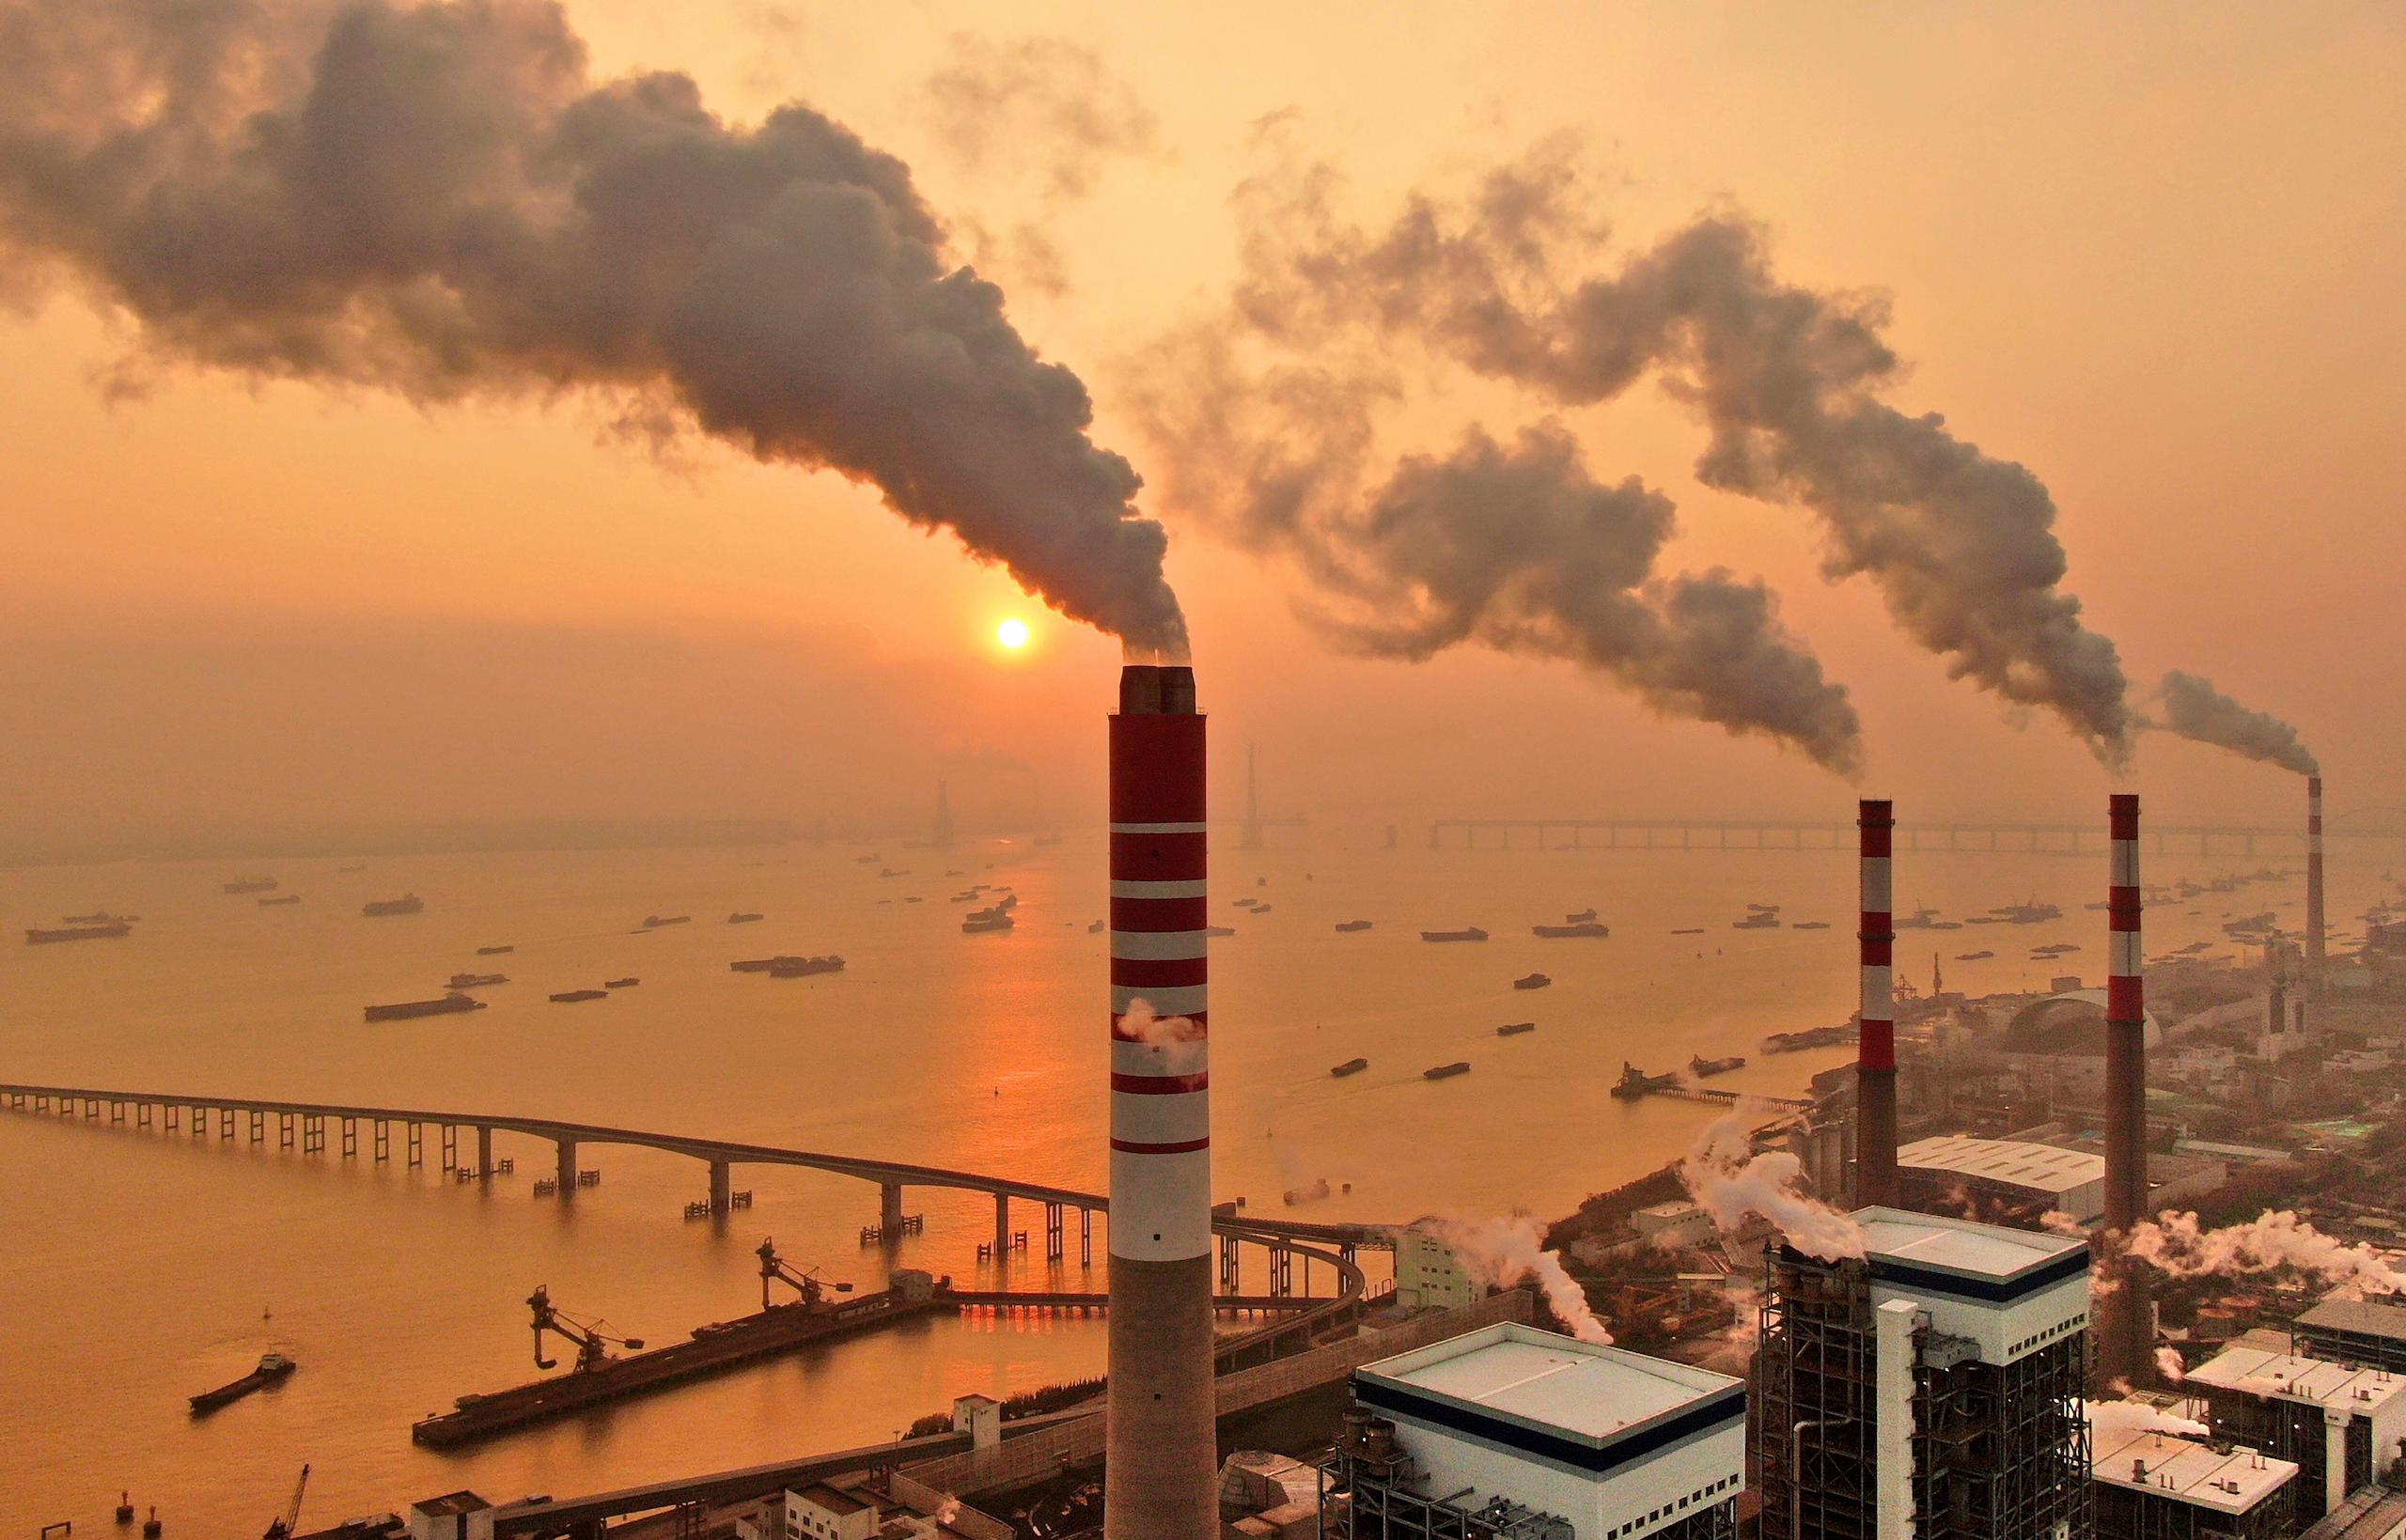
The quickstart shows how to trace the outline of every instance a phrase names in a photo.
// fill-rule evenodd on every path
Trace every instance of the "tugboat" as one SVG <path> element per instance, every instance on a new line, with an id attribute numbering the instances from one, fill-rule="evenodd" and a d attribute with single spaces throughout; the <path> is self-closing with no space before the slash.
<path id="1" fill-rule="evenodd" d="M 1424 1070 L 1424 1079 L 1433 1081 L 1456 1077 L 1470 1072 L 1471 1066 L 1468 1062 L 1457 1061 L 1452 1063 L 1436 1066 Z"/>
<path id="2" fill-rule="evenodd" d="M 1575 921 L 1560 925 L 1537 925 L 1532 927 L 1534 936 L 1542 939 L 1605 939 L 1610 933 L 1608 926 L 1590 920 Z"/>
<path id="3" fill-rule="evenodd" d="M 1475 926 L 1453 930 L 1424 930 L 1419 934 L 1425 942 L 1483 942 L 1489 939 L 1489 934 L 1481 928 Z"/>
<path id="4" fill-rule="evenodd" d="M 468 995 L 454 991 L 437 999 L 365 1006 L 363 1013 L 365 1021 L 371 1023 L 447 1014 L 462 1013 L 486 1008 L 486 1003 Z"/>
<path id="5" fill-rule="evenodd" d="M 1552 982 L 1550 976 L 1540 972 L 1533 972 L 1513 981 L 1512 988 L 1524 991 L 1539 989 L 1549 987 Z"/>
<path id="6" fill-rule="evenodd" d="M 1361 1072 L 1368 1067 L 1370 1062 L 1365 1057 L 1356 1057 L 1331 1068 L 1330 1075 L 1335 1078 L 1342 1078 Z"/>
<path id="7" fill-rule="evenodd" d="M 1699 1079 L 1710 1077 L 1743 1067 L 1748 1061 L 1743 1057 L 1735 1055 L 1707 1060 L 1701 1056 L 1693 1056 L 1688 1066 L 1691 1073 Z"/>
<path id="8" fill-rule="evenodd" d="M 638 976 L 627 976 L 604 981 L 604 988 L 613 990 L 635 987 L 641 983 Z"/>
<path id="9" fill-rule="evenodd" d="M 270 1351 L 262 1356 L 257 1367 L 248 1374 L 223 1386 L 191 1396 L 189 1400 L 193 1415 L 203 1415 L 248 1395 L 269 1385 L 279 1383 L 297 1370 L 297 1362 L 285 1353 Z"/>
<path id="10" fill-rule="evenodd" d="M 1373 922 L 1357 919 L 1345 922 L 1336 923 L 1334 928 L 1338 933 L 1355 933 L 1371 929 Z"/>
<path id="11" fill-rule="evenodd" d="M 736 911 L 729 914 L 726 922 L 731 925 L 739 925 L 758 922 L 764 919 L 764 915 L 758 912 Z"/>
<path id="12" fill-rule="evenodd" d="M 1597 909 L 1591 907 L 1582 910 L 1565 914 L 1564 924 L 1573 926 L 1591 924 L 1598 920 L 1599 912 Z"/>
<path id="13" fill-rule="evenodd" d="M 413 893 L 398 898 L 371 901 L 363 906 L 362 914 L 367 917 L 382 917 L 416 914 L 422 912 L 425 907 L 422 900 Z"/>
<path id="14" fill-rule="evenodd" d="M 1533 1021 L 1500 1024 L 1496 1029 L 1496 1036 L 1507 1037 L 1528 1034 L 1537 1030 L 1537 1023 Z"/>

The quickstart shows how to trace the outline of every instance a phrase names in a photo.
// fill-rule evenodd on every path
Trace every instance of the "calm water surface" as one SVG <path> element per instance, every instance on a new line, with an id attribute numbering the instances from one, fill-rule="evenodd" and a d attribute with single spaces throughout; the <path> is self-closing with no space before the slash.
<path id="1" fill-rule="evenodd" d="M 538 1114 L 971 1168 L 1099 1190 L 1104 1183 L 1101 842 L 864 849 L 390 857 L 346 874 L 331 859 L 259 863 L 305 902 L 269 909 L 218 890 L 251 866 L 129 864 L 0 873 L 0 935 L 102 907 L 144 916 L 129 941 L 7 950 L 0 965 L 0 1080 Z M 696 1162 L 617 1148 L 586 1149 L 604 1184 L 568 1206 L 529 1195 L 551 1146 L 501 1137 L 519 1172 L 481 1190 L 391 1163 L 316 1156 L 214 1139 L 0 1114 L 0 1535 L 64 1517 L 102 1533 L 119 1487 L 160 1507 L 171 1536 L 256 1533 L 281 1506 L 302 1461 L 314 1463 L 306 1519 L 320 1524 L 463 1486 L 493 1498 L 590 1490 L 882 1438 L 965 1391 L 1002 1394 L 1101 1371 L 1100 1323 L 943 1319 L 851 1342 L 446 1456 L 413 1447 L 409 1423 L 460 1395 L 531 1376 L 524 1295 L 541 1282 L 563 1307 L 660 1344 L 758 1305 L 752 1248 L 771 1235 L 789 1258 L 873 1289 L 885 1261 L 856 1239 L 877 1210 L 873 1188 L 807 1173 L 738 1169 L 757 1206 L 717 1223 L 680 1218 L 706 1183 Z M 1323 1178 L 1353 1190 L 1299 1213 L 1377 1220 L 1527 1209 L 1549 1217 L 1680 1152 L 1711 1113 L 1680 1102 L 1617 1103 L 1604 1094 L 1625 1057 L 1651 1069 L 1754 1048 L 1765 1032 L 1843 1019 L 1854 991 L 1851 853 L 1295 849 L 1217 854 L 1217 917 L 1239 934 L 1213 943 L 1216 1188 L 1282 1213 L 1281 1190 Z M 1906 935 L 1899 969 L 1927 984 L 1929 949 L 1999 952 L 1992 962 L 1945 963 L 1948 987 L 1980 992 L 2102 972 L 2102 859 L 1968 854 L 1900 857 L 1898 901 L 1962 914 L 2035 894 L 2068 910 L 2053 925 Z M 929 1223 L 899 1262 L 971 1279 L 991 1201 L 930 1191 L 910 1197 Z M 2303 910 L 2295 882 L 2149 911 L 2152 950 L 2214 937 L 2225 911 Z M 361 1004 L 432 995 L 456 970 L 510 974 L 476 1015 L 363 1026 Z M 241 1373 L 274 1345 L 304 1364 L 288 1384 L 193 1423 L 183 1398 Z M 980 879 L 1016 887 L 1021 925 L 1008 936 L 962 936 L 951 893 Z M 2396 849 L 2343 844 L 2335 856 L 2334 922 L 2367 906 Z M 787 983 L 727 972 L 734 957 L 834 950 L 851 961 L 842 974 Z M 1789 1094 L 1844 1051 L 1762 1058 L 1720 1083 Z M 1527 927 L 1593 905 L 1615 930 L 1608 941 L 1536 941 Z M 1101 1286 L 1073 1258 L 1018 1261 L 1009 1283 Z M 641 986 L 587 1005 L 551 1005 L 543 996 L 630 973 Z M 1749 901 L 1830 929 L 1731 931 Z M 2216 874 L 2240 860 L 2151 857 L 2150 880 Z M 423 915 L 366 921 L 359 905 L 413 890 Z M 1478 924 L 1487 944 L 1424 945 L 1416 931 Z M 692 925 L 631 934 L 648 913 L 692 913 Z M 2052 966 L 2025 954 L 2054 940 L 2085 948 Z M 1419 1071 L 1459 1058 L 1473 1074 L 1432 1084 Z M 1360 1054 L 1371 1069 L 1334 1081 L 1327 1066 Z M 1509 981 L 1539 969 L 1554 986 L 1515 993 Z M 1525 1019 L 1539 1031 L 1498 1040 L 1494 1026 Z M 731 910 L 764 910 L 765 923 L 729 928 Z"/>

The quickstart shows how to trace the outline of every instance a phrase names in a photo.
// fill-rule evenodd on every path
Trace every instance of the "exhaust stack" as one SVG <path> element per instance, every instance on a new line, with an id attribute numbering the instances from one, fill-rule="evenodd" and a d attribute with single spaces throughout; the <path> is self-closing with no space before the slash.
<path id="1" fill-rule="evenodd" d="M 1111 1187 L 1105 1495 L 1105 1540 L 1216 1540 L 1218 1533 L 1208 1062 L 1205 718 L 1196 711 L 1193 671 L 1183 666 L 1130 665 L 1121 674 L 1119 710 L 1110 719 Z"/>
<path id="2" fill-rule="evenodd" d="M 1860 950 L 1861 982 L 1857 1078 L 1857 1137 L 1855 1199 L 1857 1206 L 1893 1206 L 1897 1201 L 1898 1143 L 1893 995 L 1893 803 L 1883 799 L 1859 801 L 1860 858 Z"/>
<path id="3" fill-rule="evenodd" d="M 2305 976 L 2304 992 L 2308 1000 L 2319 1004 L 2324 988 L 2326 933 L 2324 897 L 2323 808 L 2322 778 L 2317 773 L 2307 778 L 2307 815 Z"/>
<path id="4" fill-rule="evenodd" d="M 2148 1184 L 2145 1150 L 2145 1022 L 2138 797 L 2117 793 L 2110 798 L 2109 972 L 2106 1007 L 2104 1240 L 2119 1264 L 2126 1237 L 2145 1215 Z M 2101 1337 L 2101 1374 L 2107 1381 L 2118 1377 L 2139 1385 L 2151 1377 L 2152 1356 L 2148 1352 L 2152 1313 L 2146 1277 L 2133 1268 L 2118 1266 L 2119 1284 L 2105 1299 Z"/>

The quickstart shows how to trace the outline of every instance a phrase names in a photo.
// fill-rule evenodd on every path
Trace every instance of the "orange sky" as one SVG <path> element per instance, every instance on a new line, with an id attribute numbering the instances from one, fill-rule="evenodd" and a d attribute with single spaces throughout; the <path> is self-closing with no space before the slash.
<path id="1" fill-rule="evenodd" d="M 1804 283 L 1887 289 L 1911 377 L 1892 397 L 2047 481 L 2089 621 L 2117 641 L 2134 681 L 2182 666 L 2297 723 L 2332 776 L 2335 811 L 2402 801 L 2396 448 L 2406 406 L 2406 182 L 2391 166 L 2406 134 L 2406 15 L 2394 7 L 1022 6 L 821 7 L 586 0 L 570 7 L 605 75 L 638 66 L 689 70 L 730 117 L 800 96 L 903 159 L 957 231 L 1040 221 L 1065 257 L 1066 292 L 1046 294 L 1005 245 L 982 268 L 1010 289 L 1013 320 L 1095 391 L 1101 441 L 1144 461 L 1112 394 L 1126 348 L 1207 303 L 1233 271 L 1228 191 L 1256 163 L 1251 124 L 1290 108 L 1293 142 L 1347 168 L 1367 218 L 1415 182 L 1459 177 L 1550 132 L 1576 130 L 1608 157 L 1629 242 L 1726 201 L 1769 223 L 1784 270 Z M 855 488 L 698 445 L 672 465 L 609 440 L 585 403 L 423 411 L 387 397 L 180 374 L 146 400 L 107 405 L 91 380 L 117 351 L 106 319 L 62 298 L 0 324 L 0 448 L 9 513 L 0 589 L 0 794 L 43 844 L 129 822 L 428 819 L 560 812 L 902 816 L 926 802 L 947 753 L 1027 761 L 1063 814 L 1090 803 L 1117 646 L 1063 623 Z M 1164 522 L 1226 769 L 1258 739 L 1274 802 L 1363 824 L 1441 813 L 1828 811 L 1857 793 L 1794 756 L 1694 723 L 1659 722 L 1568 667 L 1462 651 L 1420 666 L 1340 660 L 1290 616 L 1288 582 L 1148 502 Z M 1572 419 L 1601 475 L 1642 474 L 1680 502 L 1675 562 L 1760 573 L 1866 717 L 1869 791 L 1918 811 L 2086 815 L 2105 788 L 2102 772 L 2051 722 L 2020 724 L 1897 635 L 1867 584 L 1824 585 L 1803 516 L 1696 487 L 1697 428 L 1648 391 Z M 1105 160 L 1087 196 L 1048 197 L 1037 140 L 964 166 L 944 147 L 925 86 L 961 31 L 1084 42 L 1158 117 L 1153 149 Z M 2133 781 L 2165 814 L 2292 816 L 2292 778 L 2199 747 L 2148 740 Z M 957 801 L 1017 807 L 1027 775 L 955 767 Z M 989 643 L 1005 614 L 1036 620 L 1036 645 L 1008 661 Z"/>

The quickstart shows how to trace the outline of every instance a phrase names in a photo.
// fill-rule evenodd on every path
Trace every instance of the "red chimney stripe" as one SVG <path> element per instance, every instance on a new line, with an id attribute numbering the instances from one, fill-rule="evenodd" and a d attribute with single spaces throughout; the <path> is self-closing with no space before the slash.
<path id="1" fill-rule="evenodd" d="M 1111 1148 L 1116 1152 L 1144 1155 L 1168 1155 L 1187 1153 L 1207 1149 L 1211 1142 L 1209 1137 L 1191 1141 L 1163 1143 L 1148 1143 L 1114 1138 L 1110 1142 Z"/>
<path id="2" fill-rule="evenodd" d="M 1180 1094 L 1202 1091 L 1208 1088 L 1209 1073 L 1197 1073 L 1189 1075 L 1146 1076 L 1115 1072 L 1111 1077 L 1111 1089 L 1116 1092 L 1144 1095 Z"/>
<path id="3" fill-rule="evenodd" d="M 1110 835 L 1109 876 L 1117 880 L 1197 880 L 1208 877 L 1208 836 L 1201 833 L 1114 833 Z"/>
<path id="4" fill-rule="evenodd" d="M 1205 718 L 1195 714 L 1122 714 L 1114 716 L 1110 735 L 1110 821 L 1117 823 L 1151 823 L 1195 821 L 1205 818 Z"/>
<path id="5" fill-rule="evenodd" d="M 1862 910 L 1860 920 L 1861 933 L 1875 935 L 1888 935 L 1893 939 L 1894 924 L 1892 911 Z"/>
<path id="6" fill-rule="evenodd" d="M 2141 977 L 2117 974 L 2109 977 L 2107 984 L 2107 1020 L 2119 1023 L 2136 1023 L 2144 1020 L 2144 988 Z"/>
<path id="7" fill-rule="evenodd" d="M 1199 958 L 1186 959 L 1143 959 L 1115 958 L 1111 961 L 1110 981 L 1113 985 L 1133 988 L 1159 988 L 1198 986 L 1209 983 L 1209 959 Z"/>
<path id="8" fill-rule="evenodd" d="M 1885 967 L 1893 965 L 1894 938 L 1890 936 L 1866 935 L 1861 941 L 1861 965 L 1867 967 Z"/>
<path id="9" fill-rule="evenodd" d="M 1177 932 L 1204 930 L 1208 925 L 1208 899 L 1202 897 L 1161 899 L 1115 897 L 1110 900 L 1110 929 L 1133 932 Z"/>
<path id="10" fill-rule="evenodd" d="M 1860 1024 L 1858 1064 L 1859 1068 L 1892 1071 L 1896 1066 L 1894 1037 L 1894 1025 L 1892 1021 L 1866 1019 Z"/>

